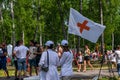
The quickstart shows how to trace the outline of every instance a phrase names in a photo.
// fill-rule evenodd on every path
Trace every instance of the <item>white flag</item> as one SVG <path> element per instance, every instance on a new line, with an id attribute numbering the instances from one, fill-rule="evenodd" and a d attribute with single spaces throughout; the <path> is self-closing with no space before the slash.
<path id="1" fill-rule="evenodd" d="M 72 8 L 70 8 L 69 24 L 68 27 L 68 33 L 80 36 L 83 38 L 88 40 L 94 43 L 96 43 L 99 37 L 103 32 L 105 28 L 106 27 L 102 25 L 94 22 L 80 14 L 80 13 Z"/>

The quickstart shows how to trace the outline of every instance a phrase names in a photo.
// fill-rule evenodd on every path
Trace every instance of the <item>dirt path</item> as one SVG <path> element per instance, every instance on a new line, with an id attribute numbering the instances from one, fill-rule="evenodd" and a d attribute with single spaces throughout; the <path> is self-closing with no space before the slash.
<path id="1" fill-rule="evenodd" d="M 74 75 L 72 76 L 72 80 L 92 80 L 93 77 L 98 76 L 99 72 L 99 70 L 93 70 L 95 71 L 91 70 L 93 71 L 89 70 L 85 72 L 74 72 Z M 111 75 L 110 74 L 110 72 L 107 70 L 102 70 L 101 72 L 101 76 L 107 76 L 112 76 L 113 74 L 111 72 Z M 0 80 L 14 80 L 15 79 L 12 75 L 9 79 L 2 77 L 0 77 Z M 114 70 L 114 74 L 116 76 L 118 76 L 117 72 Z"/>

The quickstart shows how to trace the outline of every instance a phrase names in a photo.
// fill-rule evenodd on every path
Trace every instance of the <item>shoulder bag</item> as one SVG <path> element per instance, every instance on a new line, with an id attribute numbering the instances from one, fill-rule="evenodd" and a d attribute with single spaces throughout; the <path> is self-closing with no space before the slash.
<path id="1" fill-rule="evenodd" d="M 49 68 L 49 55 L 47 50 L 47 67 L 43 65 L 42 67 L 41 65 L 41 70 L 45 72 L 48 72 Z"/>

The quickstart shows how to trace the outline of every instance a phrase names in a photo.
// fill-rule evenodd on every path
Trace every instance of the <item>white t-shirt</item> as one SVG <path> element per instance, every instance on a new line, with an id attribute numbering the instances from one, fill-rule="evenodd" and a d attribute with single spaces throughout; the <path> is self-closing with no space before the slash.
<path id="1" fill-rule="evenodd" d="M 12 50 L 13 46 L 10 44 L 8 45 L 7 46 L 7 52 L 9 56 L 12 56 Z"/>
<path id="2" fill-rule="evenodd" d="M 117 64 L 120 63 L 120 50 L 117 50 L 115 51 L 116 59 Z"/>
<path id="3" fill-rule="evenodd" d="M 3 51 L 1 47 L 0 49 L 0 56 L 4 55 L 3 54 Z"/>
<path id="4" fill-rule="evenodd" d="M 115 53 L 113 53 L 110 55 L 110 59 L 112 62 L 116 62 L 116 60 Z"/>
<path id="5" fill-rule="evenodd" d="M 18 46 L 16 46 L 14 47 L 14 52 L 16 52 L 16 57 L 14 58 L 14 60 L 17 60 L 18 57 L 19 56 L 19 54 L 17 50 L 18 49 Z M 16 57 L 17 57 L 17 58 Z"/>
<path id="6" fill-rule="evenodd" d="M 22 45 L 17 48 L 18 53 L 17 54 L 18 56 L 17 57 L 21 59 L 24 58 L 26 58 L 27 51 L 29 50 L 26 46 Z"/>
<path id="7" fill-rule="evenodd" d="M 79 62 L 83 62 L 83 60 L 82 56 L 78 56 L 78 60 Z"/>
<path id="8" fill-rule="evenodd" d="M 30 54 L 29 59 L 33 59 L 37 56 L 33 54 L 37 51 L 37 48 L 33 46 L 32 46 L 30 47 L 29 48 Z"/>

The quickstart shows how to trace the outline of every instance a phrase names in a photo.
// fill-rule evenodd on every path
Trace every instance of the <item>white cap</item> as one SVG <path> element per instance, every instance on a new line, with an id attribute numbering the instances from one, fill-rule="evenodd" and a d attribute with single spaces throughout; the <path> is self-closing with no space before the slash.
<path id="1" fill-rule="evenodd" d="M 54 42 L 49 40 L 49 42 L 48 40 L 45 44 L 46 46 L 50 46 L 50 45 L 54 44 Z"/>
<path id="2" fill-rule="evenodd" d="M 66 40 L 62 40 L 61 43 L 62 46 L 68 46 L 68 41 Z"/>

